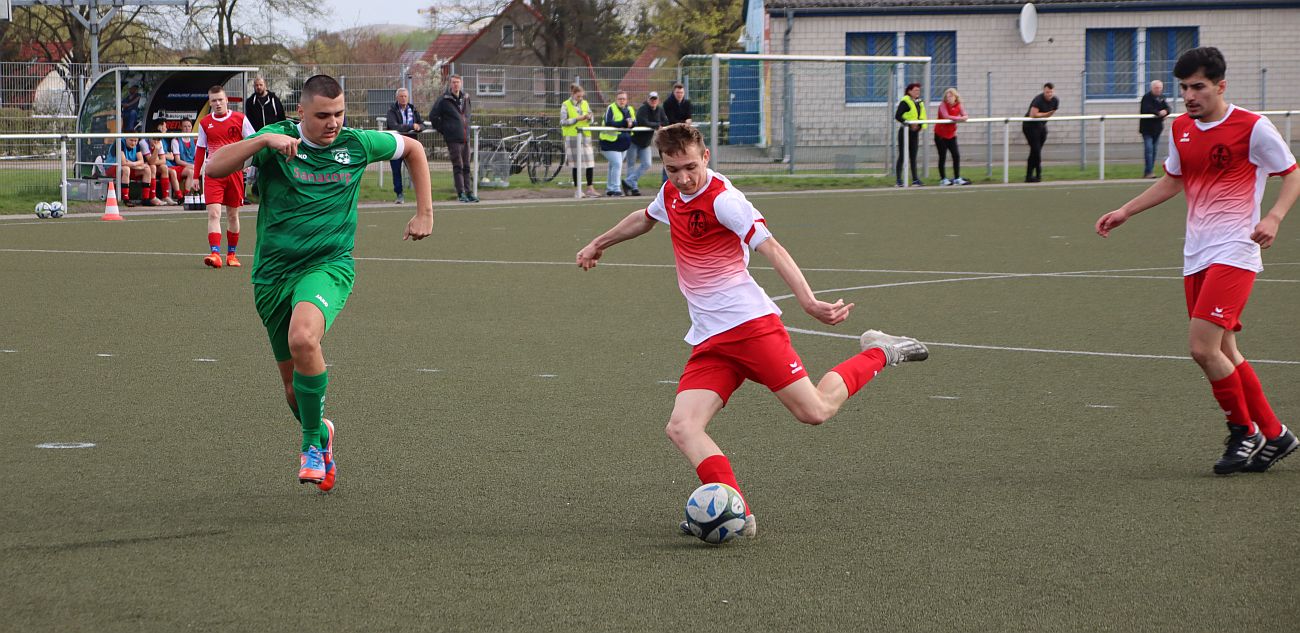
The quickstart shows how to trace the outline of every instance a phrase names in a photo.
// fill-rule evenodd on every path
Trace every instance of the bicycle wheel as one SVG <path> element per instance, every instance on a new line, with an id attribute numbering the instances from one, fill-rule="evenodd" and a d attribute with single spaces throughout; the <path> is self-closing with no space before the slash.
<path id="1" fill-rule="evenodd" d="M 563 166 L 562 156 L 557 150 L 556 143 L 549 141 L 541 141 L 537 145 L 533 153 L 532 159 L 529 163 L 529 176 L 533 183 L 552 181 L 559 173 Z"/>

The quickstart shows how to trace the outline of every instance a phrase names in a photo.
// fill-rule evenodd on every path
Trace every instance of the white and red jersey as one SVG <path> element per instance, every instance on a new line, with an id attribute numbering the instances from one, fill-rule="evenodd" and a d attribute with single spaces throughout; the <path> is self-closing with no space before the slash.
<path id="1" fill-rule="evenodd" d="M 1297 168 L 1295 159 L 1285 141 L 1268 118 L 1229 104 L 1227 114 L 1217 122 L 1202 122 L 1181 114 L 1172 124 L 1165 170 L 1170 175 L 1182 179 L 1188 210 L 1184 251 L 1184 275 L 1194 274 L 1214 264 L 1224 264 L 1258 273 L 1263 270 L 1260 247 L 1249 238 L 1261 217 L 1261 202 L 1269 175 L 1284 175 Z"/>
<path id="2" fill-rule="evenodd" d="M 228 111 L 226 117 L 218 118 L 211 113 L 205 116 L 199 121 L 197 147 L 204 148 L 206 156 L 210 156 L 221 147 L 238 142 L 253 135 L 255 131 L 242 112 Z"/>
<path id="3" fill-rule="evenodd" d="M 749 251 L 755 249 L 771 236 L 762 215 L 725 177 L 710 170 L 705 185 L 693 195 L 683 196 L 670 181 L 663 186 L 655 200 L 646 210 L 647 217 L 669 225 L 680 289 L 687 300 L 692 325 L 684 340 L 696 346 L 710 337 L 762 316 L 782 313 L 748 272 Z"/>

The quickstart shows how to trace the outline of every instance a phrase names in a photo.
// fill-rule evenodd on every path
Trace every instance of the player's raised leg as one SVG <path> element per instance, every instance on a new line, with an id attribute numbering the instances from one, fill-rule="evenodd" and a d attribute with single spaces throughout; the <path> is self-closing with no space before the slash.
<path id="1" fill-rule="evenodd" d="M 1236 372 L 1231 360 L 1223 349 L 1226 330 L 1218 324 L 1199 318 L 1191 318 L 1189 329 L 1189 345 L 1191 356 L 1200 367 L 1210 382 L 1213 394 L 1227 418 L 1229 432 L 1224 453 L 1214 466 L 1215 474 L 1231 474 L 1245 468 L 1263 447 L 1264 438 L 1252 420 L 1240 377 Z"/>
<path id="2" fill-rule="evenodd" d="M 814 387 L 810 379 L 805 377 L 776 392 L 778 399 L 801 422 L 814 425 L 821 424 L 834 416 L 845 402 L 875 377 L 887 365 L 897 365 L 903 362 L 924 361 L 928 356 L 928 349 L 914 338 L 888 335 L 875 330 L 869 330 L 859 339 L 863 351 L 847 359 L 825 374 Z"/>

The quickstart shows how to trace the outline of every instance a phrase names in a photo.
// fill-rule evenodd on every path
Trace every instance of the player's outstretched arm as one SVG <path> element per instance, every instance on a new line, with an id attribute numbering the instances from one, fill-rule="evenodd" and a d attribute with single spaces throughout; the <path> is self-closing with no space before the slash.
<path id="1" fill-rule="evenodd" d="M 1135 215 L 1160 204 L 1172 198 L 1182 190 L 1182 184 L 1178 179 L 1166 174 L 1154 183 L 1146 190 L 1118 209 L 1109 212 L 1100 217 L 1095 224 L 1096 233 L 1104 238 L 1108 236 L 1111 230 L 1121 225 L 1130 218 Z"/>
<path id="2" fill-rule="evenodd" d="M 632 212 L 612 228 L 596 238 L 578 252 L 576 258 L 578 266 L 585 271 L 595 267 L 604 250 L 616 244 L 635 238 L 648 232 L 654 228 L 656 221 L 647 216 L 645 208 Z"/>
<path id="3" fill-rule="evenodd" d="M 406 227 L 403 239 L 420 240 L 431 235 L 433 222 L 433 207 L 430 182 L 430 173 L 423 145 L 418 141 L 404 137 L 400 137 L 404 145 L 402 157 L 411 177 L 412 184 L 416 194 L 416 212 Z"/>
<path id="4" fill-rule="evenodd" d="M 1281 222 L 1300 196 L 1300 170 L 1293 170 L 1284 175 L 1282 188 L 1275 203 L 1268 213 L 1256 226 L 1251 236 L 1251 240 L 1259 244 L 1261 248 L 1269 248 L 1275 239 Z"/>
<path id="5" fill-rule="evenodd" d="M 798 266 L 788 252 L 773 238 L 768 238 L 755 249 L 769 261 L 799 301 L 801 306 L 807 313 L 820 321 L 829 325 L 835 325 L 845 320 L 856 304 L 845 304 L 841 298 L 832 304 L 816 298 Z"/>
<path id="6" fill-rule="evenodd" d="M 270 147 L 290 159 L 296 155 L 299 139 L 284 135 L 268 133 L 243 140 L 223 147 L 207 156 L 205 161 L 204 172 L 207 177 L 216 178 L 223 178 L 243 169 L 245 163 L 263 148 Z"/>

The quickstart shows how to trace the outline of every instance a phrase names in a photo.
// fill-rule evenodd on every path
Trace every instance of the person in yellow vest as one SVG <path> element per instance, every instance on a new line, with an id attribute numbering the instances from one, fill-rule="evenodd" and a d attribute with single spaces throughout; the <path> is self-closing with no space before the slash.
<path id="1" fill-rule="evenodd" d="M 896 186 L 901 187 L 904 181 L 903 164 L 904 127 L 908 130 L 908 151 L 911 168 L 912 185 L 917 186 L 923 185 L 917 170 L 917 155 L 921 130 L 927 126 L 919 124 L 911 124 L 904 126 L 900 124 L 898 132 L 898 156 L 896 162 Z M 925 105 L 921 97 L 921 85 L 917 83 L 909 83 L 895 113 L 895 120 L 901 124 L 910 121 L 927 120 Z"/>
<path id="2" fill-rule="evenodd" d="M 622 168 L 626 153 L 631 144 L 630 132 L 603 132 L 599 135 L 601 152 L 608 163 L 608 170 L 605 196 L 622 196 L 624 187 L 631 188 L 634 184 L 622 182 Z M 604 118 L 604 127 L 631 129 L 636 124 L 635 113 L 629 105 L 627 92 L 620 91 L 616 95 L 615 103 L 608 105 Z"/>
<path id="3" fill-rule="evenodd" d="M 573 181 L 576 187 L 579 181 L 577 164 L 581 162 L 585 170 L 587 188 L 585 194 L 591 198 L 600 197 L 593 187 L 594 155 L 589 135 L 583 130 L 591 124 L 593 117 L 589 103 L 585 99 L 585 91 L 581 86 L 574 84 L 570 86 L 571 97 L 561 104 L 560 124 L 565 148 L 566 162 L 571 166 Z"/>

